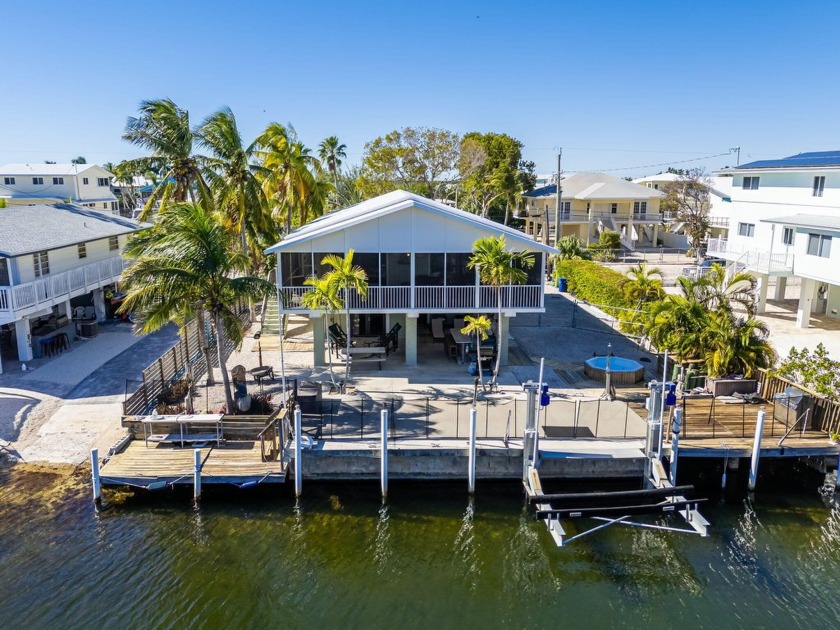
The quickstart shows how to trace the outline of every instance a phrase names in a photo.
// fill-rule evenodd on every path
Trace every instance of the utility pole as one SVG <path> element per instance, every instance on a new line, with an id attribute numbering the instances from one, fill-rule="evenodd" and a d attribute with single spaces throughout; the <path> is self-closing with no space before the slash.
<path id="1" fill-rule="evenodd" d="M 740 162 L 740 146 L 736 146 L 736 147 L 730 149 L 731 152 L 735 152 L 736 154 L 736 166 L 739 166 Z"/>
<path id="2" fill-rule="evenodd" d="M 561 166 L 562 148 L 560 148 L 557 157 L 557 171 L 556 194 L 555 223 L 554 248 L 556 248 L 559 242 L 560 226 L 561 202 L 562 193 L 561 182 L 561 172 L 562 174 Z M 548 238 L 546 238 L 546 242 L 548 245 Z"/>

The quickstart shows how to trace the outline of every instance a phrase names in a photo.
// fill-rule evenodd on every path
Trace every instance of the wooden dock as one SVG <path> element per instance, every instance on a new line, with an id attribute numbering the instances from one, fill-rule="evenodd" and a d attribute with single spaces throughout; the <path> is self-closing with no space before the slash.
<path id="1" fill-rule="evenodd" d="M 148 489 L 150 484 L 164 482 L 168 485 L 192 485 L 194 469 L 194 447 L 183 448 L 172 445 L 151 443 L 147 446 L 142 439 L 130 441 L 124 450 L 111 456 L 100 468 L 102 486 L 115 486 L 126 485 Z M 224 443 L 219 446 L 213 444 L 202 448 L 202 460 L 201 477 L 202 484 L 218 484 L 237 485 L 259 483 L 272 484 L 285 483 L 287 467 L 286 462 L 274 460 L 263 461 L 260 442 L 246 442 Z"/>

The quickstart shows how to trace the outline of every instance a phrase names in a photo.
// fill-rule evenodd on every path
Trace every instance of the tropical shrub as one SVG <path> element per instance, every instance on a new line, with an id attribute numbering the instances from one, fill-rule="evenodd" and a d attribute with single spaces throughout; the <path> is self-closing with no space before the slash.
<path id="1" fill-rule="evenodd" d="M 828 352 L 821 342 L 812 353 L 806 347 L 799 351 L 795 347 L 791 348 L 787 358 L 782 361 L 778 368 L 773 373 L 794 381 L 832 400 L 840 400 L 840 361 L 829 359 Z"/>
<path id="2" fill-rule="evenodd" d="M 598 242 L 589 244 L 588 247 L 592 253 L 592 257 L 596 260 L 607 262 L 615 260 L 616 256 L 615 252 L 621 248 L 620 233 L 610 230 L 605 230 L 600 233 Z"/>
<path id="3" fill-rule="evenodd" d="M 622 274 L 591 261 L 581 260 L 560 260 L 555 267 L 555 277 L 567 277 L 569 290 L 577 298 L 600 306 L 605 312 L 625 322 L 628 318 L 628 312 L 620 309 L 634 309 L 633 303 L 628 300 L 621 287 L 625 279 Z"/>

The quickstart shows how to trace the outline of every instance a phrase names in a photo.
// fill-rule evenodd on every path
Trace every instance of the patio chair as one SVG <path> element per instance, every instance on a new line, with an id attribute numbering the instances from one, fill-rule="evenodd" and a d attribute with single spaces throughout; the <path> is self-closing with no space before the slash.
<path id="1" fill-rule="evenodd" d="M 400 323 L 395 323 L 394 325 L 386 335 L 379 340 L 379 345 L 385 347 L 386 351 L 386 355 L 390 353 L 390 351 L 398 351 L 398 333 L 402 327 Z"/>

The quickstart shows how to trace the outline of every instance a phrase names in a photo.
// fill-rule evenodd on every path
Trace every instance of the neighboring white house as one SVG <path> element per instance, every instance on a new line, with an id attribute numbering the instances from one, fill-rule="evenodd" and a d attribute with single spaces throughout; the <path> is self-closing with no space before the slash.
<path id="1" fill-rule="evenodd" d="M 663 190 L 669 184 L 680 180 L 680 175 L 673 173 L 660 173 L 658 174 L 644 177 L 633 180 L 633 183 L 641 185 L 657 190 Z"/>
<path id="2" fill-rule="evenodd" d="M 728 236 L 710 239 L 708 253 L 731 261 L 757 275 L 760 281 L 759 298 L 759 313 L 765 309 L 768 276 L 777 276 L 775 299 L 784 299 L 787 277 L 801 277 L 801 293 L 797 314 L 797 327 L 808 328 L 810 313 L 818 313 L 840 318 L 840 150 L 804 153 L 780 159 L 758 161 L 719 171 L 714 185 L 723 195 L 712 197 L 711 215 L 728 217 Z"/>
<path id="3" fill-rule="evenodd" d="M 6 164 L 0 168 L 0 199 L 5 199 L 8 205 L 27 205 L 41 203 L 60 203 L 69 200 L 73 203 L 105 212 L 118 212 L 117 199 L 111 190 L 110 184 L 113 175 L 98 165 L 92 164 Z"/>
<path id="4" fill-rule="evenodd" d="M 539 243 L 519 231 L 430 199 L 399 190 L 326 215 L 303 226 L 265 252 L 278 256 L 278 283 L 282 297 L 280 308 L 282 312 L 307 312 L 310 318 L 320 318 L 324 313 L 306 310 L 301 304 L 301 296 L 311 289 L 303 284 L 308 277 L 320 276 L 327 270 L 322 263 L 324 255 L 330 253 L 344 255 L 351 249 L 355 250 L 353 262 L 366 270 L 369 286 L 366 300 L 354 293 L 347 297 L 355 320 L 353 334 L 382 334 L 398 323 L 402 325 L 406 365 L 417 365 L 417 320 L 432 314 L 451 316 L 476 313 L 494 314 L 497 310 L 497 290 L 480 284 L 477 271 L 467 267 L 474 242 L 483 237 L 504 235 L 511 249 L 534 253 L 535 262 L 524 285 L 503 287 L 503 315 L 500 324 L 503 333 L 507 330 L 510 318 L 521 312 L 543 312 L 545 255 L 556 251 Z M 313 325 L 316 366 L 324 364 L 324 334 L 322 325 Z M 507 360 L 506 334 L 502 334 L 501 361 Z"/>
<path id="5" fill-rule="evenodd" d="M 75 311 L 86 319 L 101 320 L 113 311 L 112 305 L 106 303 L 105 295 L 113 286 L 123 269 L 122 253 L 129 235 L 146 227 L 134 221 L 71 204 L 37 204 L 28 206 L 18 205 L 0 209 L 0 356 L 14 357 L 26 362 L 39 354 L 39 329 L 44 329 L 51 336 L 67 328 L 74 334 L 71 321 Z"/>
<path id="6" fill-rule="evenodd" d="M 662 220 L 659 207 L 663 192 L 606 174 L 595 172 L 580 172 L 565 176 L 561 179 L 560 237 L 574 235 L 587 244 L 597 239 L 597 232 L 607 230 L 620 232 L 623 246 L 632 249 L 641 246 L 657 244 Z M 549 233 L 553 236 L 557 204 L 556 197 L 557 185 L 548 185 L 523 194 L 525 205 L 525 233 L 541 239 L 544 224 L 549 225 Z"/>

